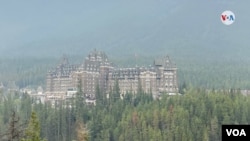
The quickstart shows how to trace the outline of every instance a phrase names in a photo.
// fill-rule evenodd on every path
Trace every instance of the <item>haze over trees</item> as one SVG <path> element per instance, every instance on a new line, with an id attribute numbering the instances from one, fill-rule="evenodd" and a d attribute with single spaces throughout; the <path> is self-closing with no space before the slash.
<path id="1" fill-rule="evenodd" d="M 7 1 L 0 4 L 0 13 L 7 13 L 2 15 L 0 42 L 0 80 L 6 84 L 10 81 L 16 81 L 20 87 L 44 85 L 45 79 L 46 71 L 55 65 L 62 55 L 66 54 L 72 57 L 72 63 L 81 63 L 88 52 L 95 48 L 106 52 L 112 61 L 119 65 L 127 66 L 142 65 L 148 65 L 152 64 L 152 60 L 158 56 L 169 55 L 177 65 L 180 85 L 185 82 L 197 87 L 210 88 L 234 88 L 249 89 L 249 52 L 250 54 L 248 38 L 250 34 L 248 27 L 250 23 L 248 16 L 248 1 L 240 1 L 242 2 L 228 0 L 212 1 L 188 0 L 174 1 L 170 0 L 162 1 L 150 1 L 139 0 L 131 2 L 123 2 L 112 0 L 108 2 L 102 2 L 82 1 L 72 2 L 52 1 L 48 3 L 32 1 L 28 4 L 17 1 L 15 5 Z M 236 20 L 234 24 L 230 26 L 223 25 L 220 20 L 220 15 L 223 11 L 228 9 L 233 11 L 236 16 Z"/>
<path id="2" fill-rule="evenodd" d="M 125 141 L 129 140 L 142 141 L 221 141 L 221 124 L 250 124 L 250 97 L 240 94 L 240 89 L 250 89 L 250 42 L 249 38 L 250 34 L 249 27 L 250 23 L 249 12 L 250 1 L 219 0 L 215 1 L 185 0 L 176 1 L 170 0 L 151 0 L 121 1 L 111 0 L 98 2 L 92 1 L 66 1 L 57 0 L 53 1 L 31 1 L 27 3 L 20 1 L 13 2 L 7 1 L 0 2 L 0 80 L 6 88 L 11 87 L 14 81 L 18 88 L 30 87 L 35 89 L 39 86 L 45 87 L 46 72 L 55 66 L 63 54 L 69 55 L 71 64 L 80 64 L 87 53 L 96 48 L 107 53 L 111 61 L 122 66 L 151 65 L 153 59 L 159 56 L 169 55 L 176 64 L 178 69 L 178 81 L 181 95 L 175 96 L 163 96 L 161 100 L 153 100 L 152 95 L 140 91 L 135 95 L 128 92 L 122 100 L 117 98 L 119 94 L 119 87 L 116 86 L 109 99 L 102 95 L 97 86 L 97 106 L 91 106 L 84 103 L 82 97 L 83 93 L 79 89 L 77 98 L 71 101 L 59 103 L 54 107 L 49 103 L 44 104 L 37 102 L 27 94 L 7 92 L 0 88 L 0 140 L 33 140 L 64 141 L 82 140 L 91 141 Z M 232 10 L 236 16 L 236 21 L 230 26 L 223 25 L 220 20 L 220 14 L 226 10 Z"/>

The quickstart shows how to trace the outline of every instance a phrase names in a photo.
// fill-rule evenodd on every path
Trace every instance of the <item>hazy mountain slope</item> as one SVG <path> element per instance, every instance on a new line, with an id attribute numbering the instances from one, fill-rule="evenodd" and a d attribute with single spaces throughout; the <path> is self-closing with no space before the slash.
<path id="1" fill-rule="evenodd" d="M 213 59 L 222 59 L 235 57 L 240 58 L 249 59 L 248 55 L 250 52 L 249 46 L 250 42 L 247 38 L 250 34 L 249 26 L 250 22 L 248 15 L 250 11 L 247 7 L 250 3 L 246 1 L 227 1 L 223 0 L 217 1 L 184 0 L 178 1 L 169 0 L 165 1 L 161 0 L 156 1 L 150 0 L 145 1 L 141 0 L 129 1 L 124 2 L 112 1 L 109 3 L 99 2 L 101 3 L 87 1 L 83 2 L 67 3 L 68 5 L 60 3 L 50 2 L 44 5 L 44 9 L 37 10 L 31 9 L 31 12 L 37 12 L 41 23 L 31 21 L 27 15 L 26 20 L 19 19 L 20 24 L 30 21 L 31 26 L 31 30 L 24 31 L 20 36 L 26 41 L 6 47 L 2 48 L 1 55 L 12 56 L 60 56 L 64 53 L 69 54 L 85 55 L 94 48 L 102 50 L 113 56 L 128 55 L 135 54 L 156 56 L 158 54 L 169 54 L 175 58 L 187 58 L 196 60 L 201 57 L 208 60 Z M 229 9 L 236 13 L 236 22 L 230 26 L 223 25 L 220 21 L 220 13 Z M 28 8 L 33 7 L 30 4 Z M 35 15 L 31 14 L 31 18 Z"/>

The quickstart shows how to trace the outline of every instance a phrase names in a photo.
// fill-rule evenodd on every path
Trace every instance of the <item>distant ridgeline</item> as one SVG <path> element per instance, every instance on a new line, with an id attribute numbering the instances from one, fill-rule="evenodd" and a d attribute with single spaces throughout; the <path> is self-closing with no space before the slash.
<path id="1" fill-rule="evenodd" d="M 121 99 L 123 94 L 127 92 L 137 93 L 139 88 L 143 91 L 147 93 L 151 93 L 155 96 L 164 93 L 168 93 L 172 94 L 178 92 L 177 77 L 177 69 L 168 56 L 155 60 L 153 66 L 147 67 L 122 68 L 116 67 L 113 63 L 109 61 L 107 55 L 103 52 L 98 51 L 94 50 L 86 57 L 83 64 L 79 65 L 73 65 L 69 64 L 68 60 L 64 55 L 61 62 L 56 68 L 52 70 L 47 73 L 46 96 L 47 100 L 54 99 L 64 99 L 72 97 L 76 92 L 78 87 L 81 85 L 81 88 L 86 97 L 90 99 L 95 99 L 95 92 L 98 85 L 100 90 L 103 94 L 109 94 L 112 90 L 117 82 L 119 84 Z"/>

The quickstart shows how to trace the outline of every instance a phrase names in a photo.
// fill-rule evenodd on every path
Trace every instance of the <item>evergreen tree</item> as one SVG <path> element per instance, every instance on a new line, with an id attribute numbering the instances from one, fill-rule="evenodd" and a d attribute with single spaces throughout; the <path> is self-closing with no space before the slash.
<path id="1" fill-rule="evenodd" d="M 99 106 L 104 106 L 105 97 L 103 93 L 101 93 L 100 88 L 98 83 L 96 86 L 95 96 L 96 98 L 96 105 Z"/>
<path id="2" fill-rule="evenodd" d="M 17 116 L 15 111 L 13 111 L 9 122 L 9 126 L 8 130 L 5 134 L 1 135 L 0 136 L 0 140 L 5 140 L 6 137 L 6 140 L 11 141 L 18 141 L 22 138 L 23 134 L 23 126 L 26 124 L 20 124 L 20 118 Z"/>
<path id="3" fill-rule="evenodd" d="M 25 136 L 23 140 L 22 138 L 22 141 L 45 141 L 41 139 L 40 136 L 40 126 L 36 113 L 33 111 L 31 114 L 31 116 L 28 127 L 25 132 Z"/>
<path id="4" fill-rule="evenodd" d="M 89 132 L 87 128 L 86 128 L 82 122 L 77 121 L 76 124 L 77 122 L 76 128 L 77 140 L 80 141 L 89 141 L 90 137 L 89 136 Z"/>
<path id="5" fill-rule="evenodd" d="M 111 98 L 112 96 L 112 102 L 114 102 L 118 100 L 120 100 L 120 93 L 119 82 L 117 78 L 115 81 L 114 89 L 113 87 L 113 92 Z"/>
<path id="6" fill-rule="evenodd" d="M 75 113 L 76 111 L 75 115 L 77 120 L 82 120 L 83 116 L 82 115 L 84 107 L 84 102 L 85 96 L 82 89 L 82 80 L 79 80 L 78 84 L 77 91 L 75 99 L 75 106 L 72 106 L 76 108 Z"/>

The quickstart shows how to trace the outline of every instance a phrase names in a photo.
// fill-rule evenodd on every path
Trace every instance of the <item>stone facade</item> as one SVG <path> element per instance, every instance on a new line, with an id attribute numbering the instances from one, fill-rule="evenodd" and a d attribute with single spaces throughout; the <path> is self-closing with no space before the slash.
<path id="1" fill-rule="evenodd" d="M 120 92 L 124 94 L 128 92 L 136 93 L 139 87 L 141 87 L 144 92 L 149 93 L 155 94 L 166 93 L 177 93 L 178 91 L 177 78 L 177 72 L 176 74 L 177 68 L 171 62 L 168 56 L 167 56 L 160 59 L 155 60 L 153 66 L 149 67 L 124 68 L 117 68 L 111 71 L 109 74 L 110 87 L 108 88 L 113 88 L 115 81 L 118 80 L 119 88 L 120 88 Z"/>
<path id="2" fill-rule="evenodd" d="M 66 56 L 63 56 L 63 57 L 60 63 L 54 70 L 50 71 L 47 73 L 46 86 L 46 93 L 45 93 L 47 97 L 52 99 L 55 98 L 63 98 L 67 92 L 68 89 L 73 87 L 72 78 L 71 73 L 77 70 L 77 66 L 73 65 L 70 65 Z"/>
<path id="3" fill-rule="evenodd" d="M 121 94 L 124 94 L 128 92 L 137 93 L 139 85 L 144 92 L 155 94 L 168 93 L 178 93 L 176 66 L 173 64 L 168 56 L 155 60 L 153 65 L 149 67 L 120 68 L 114 66 L 108 59 L 107 55 L 103 52 L 98 51 L 94 50 L 85 59 L 83 64 L 78 66 L 74 65 L 70 65 L 66 57 L 63 57 L 61 62 L 53 71 L 49 71 L 47 75 L 47 83 L 46 92 L 47 98 L 57 98 L 64 99 L 66 95 L 68 90 L 76 89 L 80 83 L 83 92 L 90 99 L 94 99 L 97 86 L 99 86 L 100 91 L 104 94 L 108 94 L 112 90 L 117 80 L 118 82 Z"/>

